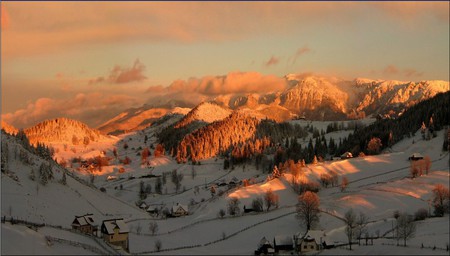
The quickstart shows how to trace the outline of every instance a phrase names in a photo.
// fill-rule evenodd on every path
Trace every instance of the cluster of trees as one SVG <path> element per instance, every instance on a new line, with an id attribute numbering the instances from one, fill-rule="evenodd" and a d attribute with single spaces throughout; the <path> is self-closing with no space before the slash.
<path id="1" fill-rule="evenodd" d="M 446 213 L 449 213 L 450 209 L 450 195 L 449 188 L 444 186 L 443 184 L 436 184 L 432 191 L 433 193 L 434 213 L 437 216 L 443 216 L 445 212 Z"/>
<path id="2" fill-rule="evenodd" d="M 39 168 L 39 180 L 41 184 L 45 186 L 49 181 L 53 180 L 54 177 L 51 165 L 46 163 L 41 163 L 40 167 Z M 34 171 L 32 168 L 30 175 L 30 179 L 34 180 Z"/>
<path id="3" fill-rule="evenodd" d="M 367 233 L 366 227 L 368 223 L 369 219 L 363 212 L 359 212 L 358 216 L 353 210 L 354 209 L 349 209 L 345 214 L 343 219 L 346 225 L 345 232 L 348 239 L 349 247 L 350 251 L 352 248 L 352 242 L 354 238 L 358 238 L 358 243 L 359 245 L 363 234 Z"/>
<path id="4" fill-rule="evenodd" d="M 424 159 L 417 160 L 415 161 L 411 161 L 410 171 L 411 173 L 411 177 L 414 178 L 420 176 L 421 176 L 425 173 L 427 176 L 431 166 L 431 160 L 429 156 L 425 156 Z"/>
<path id="5" fill-rule="evenodd" d="M 389 147 L 405 137 L 409 137 L 414 134 L 421 127 L 424 122 L 427 127 L 430 127 L 431 121 L 434 131 L 439 131 L 445 126 L 450 124 L 448 117 L 450 114 L 450 107 L 448 103 L 450 100 L 450 92 L 447 92 L 438 94 L 434 97 L 416 104 L 408 109 L 397 119 L 386 119 L 378 120 L 374 123 L 366 127 L 360 128 L 355 128 L 354 132 L 342 140 L 342 144 L 337 149 L 337 153 L 342 154 L 349 150 L 353 155 L 357 155 L 361 152 L 367 154 L 371 153 L 368 145 L 372 138 L 379 138 L 381 144 L 379 150 Z"/>
<path id="6" fill-rule="evenodd" d="M 344 126 L 344 122 L 333 122 L 327 125 L 326 132 L 327 133 L 344 130 L 354 130 L 360 128 L 362 128 L 366 126 L 365 124 L 358 120 L 354 120 L 347 123 L 349 124 L 345 125 Z"/>
<path id="7" fill-rule="evenodd" d="M 232 146 L 236 146 L 247 141 L 249 139 L 255 135 L 256 127 L 259 122 L 256 118 L 252 118 L 240 113 L 236 112 L 223 120 L 201 128 L 194 132 L 185 136 L 176 149 L 176 158 L 179 163 L 189 160 L 196 162 L 203 159 L 215 156 L 223 152 L 225 152 Z"/>

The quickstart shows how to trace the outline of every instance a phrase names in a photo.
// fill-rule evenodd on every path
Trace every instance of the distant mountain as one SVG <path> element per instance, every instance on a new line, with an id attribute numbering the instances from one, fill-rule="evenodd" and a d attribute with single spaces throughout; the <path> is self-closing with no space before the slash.
<path id="1" fill-rule="evenodd" d="M 215 121 L 221 120 L 225 118 L 231 114 L 232 110 L 218 105 L 219 104 L 207 102 L 203 102 L 194 108 L 181 120 L 175 125 L 175 128 L 180 128 L 185 126 L 195 121 L 201 121 L 207 123 L 211 123 Z"/>
<path id="2" fill-rule="evenodd" d="M 290 87 L 282 92 L 277 92 L 264 95 L 251 94 L 238 96 L 218 97 L 216 101 L 233 109 L 255 110 L 255 115 L 263 115 L 278 121 L 282 121 L 297 116 L 302 116 L 312 120 L 338 120 L 359 118 L 371 115 L 386 114 L 398 116 L 405 108 L 432 97 L 441 92 L 449 91 L 449 81 L 435 81 L 405 82 L 393 80 L 376 80 L 359 78 L 351 81 L 335 78 L 312 76 L 304 77 L 300 75 L 290 74 L 285 77 Z"/>
<path id="3" fill-rule="evenodd" d="M 1 128 L 5 130 L 6 133 L 11 134 L 16 134 L 18 133 L 18 129 L 2 120 L 1 123 Z"/>
<path id="4" fill-rule="evenodd" d="M 188 115 L 175 125 L 182 127 L 194 121 L 209 123 L 215 121 L 222 120 L 235 110 L 258 119 L 272 119 L 278 122 L 302 117 L 311 120 L 341 120 L 362 118 L 367 116 L 386 115 L 397 117 L 407 108 L 422 101 L 430 98 L 439 93 L 449 91 L 449 81 L 432 81 L 410 82 L 391 80 L 378 80 L 359 78 L 352 80 L 346 80 L 332 77 L 308 76 L 293 74 L 284 76 L 289 87 L 282 91 L 278 91 L 265 94 L 229 94 L 216 96 L 206 103 L 202 103 L 193 109 L 183 108 L 187 103 L 180 101 L 157 102 L 153 104 L 127 110 L 102 125 L 98 129 L 106 134 L 115 134 L 144 129 L 159 118 L 170 113 L 186 114 Z"/>
<path id="5" fill-rule="evenodd" d="M 111 134 L 116 135 L 132 131 L 141 130 L 151 125 L 155 121 L 161 117 L 167 114 L 186 114 L 191 110 L 188 108 L 174 107 L 168 105 L 164 107 L 155 107 L 147 105 L 141 106 L 143 107 L 129 109 L 123 112 L 105 123 L 98 127 L 99 130 L 105 134 Z"/>
<path id="6" fill-rule="evenodd" d="M 54 143 L 62 143 L 70 145 L 76 145 L 80 144 L 107 140 L 108 138 L 99 131 L 91 128 L 82 122 L 66 118 L 55 118 L 57 119 L 47 120 L 24 130 L 31 144 L 35 145 L 40 142 L 48 145 Z"/>

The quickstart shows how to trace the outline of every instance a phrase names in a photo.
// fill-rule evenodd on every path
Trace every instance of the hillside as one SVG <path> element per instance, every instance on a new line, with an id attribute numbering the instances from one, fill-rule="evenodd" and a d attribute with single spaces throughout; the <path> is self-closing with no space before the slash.
<path id="1" fill-rule="evenodd" d="M 2 173 L 2 215 L 13 215 L 23 219 L 68 227 L 74 215 L 90 212 L 101 218 L 124 217 L 131 230 L 130 239 L 130 252 L 148 254 L 155 251 L 154 243 L 159 239 L 165 251 L 157 254 L 203 255 L 220 254 L 252 254 L 263 235 L 271 241 L 275 235 L 291 235 L 304 232 L 304 228 L 295 216 L 295 206 L 297 202 L 297 194 L 291 187 L 292 178 L 288 169 L 281 178 L 267 181 L 268 174 L 256 169 L 252 164 L 230 170 L 223 170 L 223 159 L 204 159 L 201 165 L 179 164 L 172 158 L 166 156 L 150 157 L 151 168 L 140 165 L 140 156 L 136 155 L 138 148 L 144 144 L 144 133 L 138 132 L 121 137 L 122 141 L 117 144 L 120 157 L 129 156 L 132 160 L 131 164 L 125 166 L 125 173 L 118 173 L 120 163 L 112 163 L 99 172 L 93 182 L 94 187 L 105 187 L 106 193 L 85 185 L 67 175 L 67 185 L 59 184 L 63 172 L 54 170 L 55 178 L 44 186 L 28 177 L 32 168 L 38 168 L 42 160 L 34 155 L 31 166 L 14 159 L 15 147 L 23 147 L 9 137 L 2 135 L 2 140 L 7 143 L 10 174 Z M 385 245 L 391 243 L 393 212 L 399 210 L 412 214 L 420 208 L 428 209 L 433 187 L 437 183 L 448 184 L 450 177 L 448 171 L 448 153 L 441 151 L 442 130 L 433 139 L 424 141 L 418 132 L 413 138 L 405 138 L 392 147 L 392 153 L 338 161 L 329 161 L 304 167 L 304 180 L 318 182 L 322 173 L 332 171 L 338 173 L 340 179 L 345 175 L 350 182 L 344 193 L 337 187 L 321 187 L 319 192 L 321 209 L 320 221 L 315 228 L 324 230 L 331 242 L 339 244 L 345 243 L 344 224 L 339 218 L 351 207 L 368 215 L 371 221 L 367 228 L 370 234 L 380 233 L 380 238 L 374 239 L 374 246 L 354 245 L 354 251 L 348 251 L 345 247 L 322 251 L 322 255 L 347 254 L 363 254 L 378 255 L 388 251 L 392 254 L 414 254 L 418 249 L 421 255 L 446 254 L 445 247 L 448 240 L 448 214 L 443 218 L 432 218 L 417 222 L 418 226 L 416 236 L 410 240 L 407 248 Z M 45 236 L 49 235 L 83 243 L 104 250 L 92 239 L 52 227 L 39 228 L 37 232 L 20 225 L 7 224 L 2 224 L 3 244 L 8 243 L 2 250 L 2 254 L 43 252 L 47 254 L 94 254 L 78 247 L 58 243 L 50 247 L 45 245 Z M 141 182 L 152 187 L 144 200 L 149 205 L 170 208 L 177 203 L 189 205 L 190 214 L 184 217 L 167 219 L 150 215 L 133 206 L 139 199 L 139 187 Z M 251 205 L 253 199 L 264 194 L 270 187 L 279 197 L 279 205 L 261 213 L 244 214 L 242 208 Z M 428 175 L 409 179 L 409 162 L 405 159 L 415 151 L 431 157 L 432 166 Z M 230 197 L 239 197 L 241 213 L 233 217 L 226 211 Z M 223 180 L 227 182 L 235 178 L 249 181 L 248 186 L 220 187 L 214 184 Z M 184 175 L 179 192 L 169 176 L 172 170 Z M 159 127 L 151 126 L 143 132 L 151 139 L 146 143 L 156 143 L 152 135 Z M 167 182 L 163 183 L 161 193 L 157 193 L 155 183 L 167 172 Z M 148 226 L 156 221 L 159 227 L 156 236 L 151 235 Z M 225 218 L 216 217 L 220 209 L 225 209 Z M 74 172 L 83 180 L 88 180 L 86 174 Z M 130 145 L 127 150 L 120 146 L 126 141 Z M 217 193 L 212 196 L 210 190 L 214 185 Z M 107 180 L 107 176 L 116 176 L 116 180 Z M 310 123 L 298 122 L 304 127 Z M 338 131 L 328 135 L 339 136 Z M 419 249 L 422 242 L 426 248 Z M 160 125 L 167 126 L 162 119 Z M 342 131 L 342 138 L 348 132 Z M 113 156 L 109 150 L 106 156 Z M 20 240 L 17 236 L 23 237 L 27 240 Z M 432 251 L 433 245 L 439 249 Z M 13 179 L 16 174 L 18 182 Z M 174 121 L 168 118 L 169 123 Z"/>
<path id="2" fill-rule="evenodd" d="M 122 134 L 128 132 L 134 131 L 141 130 L 151 125 L 154 121 L 163 116 L 167 114 L 186 114 L 191 110 L 187 108 L 177 107 L 172 108 L 156 107 L 156 108 L 145 105 L 143 107 L 137 108 L 129 109 L 125 111 L 108 121 L 98 127 L 98 129 L 105 134 L 111 134 L 115 135 Z"/>
<path id="3" fill-rule="evenodd" d="M 108 140 L 109 138 L 101 133 L 100 131 L 90 128 L 85 124 L 79 121 L 66 118 L 58 118 L 51 120 L 47 120 L 24 130 L 31 144 L 35 145 L 39 142 L 49 145 L 56 144 L 81 145 L 83 144 L 87 145 L 92 142 L 98 142 Z"/>

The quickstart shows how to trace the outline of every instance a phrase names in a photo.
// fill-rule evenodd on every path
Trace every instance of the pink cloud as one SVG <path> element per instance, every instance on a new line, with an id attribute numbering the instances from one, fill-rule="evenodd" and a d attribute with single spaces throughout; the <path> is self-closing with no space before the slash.
<path id="1" fill-rule="evenodd" d="M 383 69 L 383 73 L 386 75 L 395 75 L 399 73 L 399 70 L 396 66 L 392 65 L 388 65 L 387 67 Z"/>
<path id="2" fill-rule="evenodd" d="M 278 58 L 274 56 L 272 56 L 266 63 L 265 61 L 265 66 L 268 66 L 266 67 L 273 65 L 275 65 L 279 63 L 279 58 Z"/>
<path id="3" fill-rule="evenodd" d="M 311 52 L 311 50 L 308 46 L 304 46 L 300 48 L 299 48 L 295 54 L 294 53 L 292 64 L 296 64 L 295 63 L 299 57 L 307 53 Z"/>
<path id="4" fill-rule="evenodd" d="M 198 79 L 194 78 L 188 79 L 187 81 L 179 80 L 175 81 L 167 88 L 168 92 L 174 93 L 177 92 L 194 92 L 206 95 L 215 96 L 223 94 L 229 94 L 262 93 L 282 90 L 286 88 L 286 81 L 282 78 L 272 75 L 263 75 L 257 72 L 231 72 L 224 76 L 206 76 Z"/>
<path id="5" fill-rule="evenodd" d="M 147 88 L 146 92 L 149 96 L 147 103 L 155 105 L 163 105 L 170 101 L 177 101 L 182 103 L 186 107 L 192 107 L 201 102 L 211 100 L 219 96 L 230 95 L 240 95 L 252 93 L 268 93 L 276 91 L 280 91 L 286 89 L 288 85 L 285 79 L 272 75 L 263 75 L 257 72 L 231 72 L 226 75 L 220 76 L 206 76 L 199 78 L 190 78 L 186 80 L 174 80 L 168 87 L 158 86 L 152 86 Z"/>
<path id="6" fill-rule="evenodd" d="M 119 113 L 125 109 L 139 104 L 135 98 L 125 95 L 105 95 L 102 93 L 90 93 L 86 94 L 80 93 L 71 98 L 67 99 L 40 98 L 35 101 L 28 104 L 25 108 L 17 110 L 13 113 L 2 114 L 2 119 L 16 127 L 23 128 L 29 127 L 41 121 L 58 117 L 67 117 L 83 121 L 92 127 L 96 127 Z"/>
<path id="7" fill-rule="evenodd" d="M 434 17 L 443 22 L 448 22 L 448 3 L 378 3 L 332 2 L 328 3 L 304 2 L 236 2 L 230 3 L 218 2 L 74 2 L 2 2 L 2 30 L 5 23 L 8 28 L 2 47 L 3 56 L 18 56 L 63 51 L 88 44 L 114 43 L 122 41 L 143 40 L 150 42 L 173 41 L 184 43 L 210 41 L 214 42 L 247 38 L 255 35 L 291 33 L 294 28 L 298 29 L 298 23 L 307 25 L 330 21 L 340 25 L 352 24 L 359 18 L 364 17 L 368 11 L 377 11 L 380 18 L 389 17 L 400 21 L 407 20 L 420 24 L 424 15 Z M 5 4 L 9 8 L 6 13 Z"/>
<path id="8" fill-rule="evenodd" d="M 147 77 L 143 75 L 144 69 L 145 71 L 145 67 L 137 58 L 131 68 L 124 68 L 118 65 L 114 66 L 107 78 L 102 76 L 88 80 L 88 84 L 94 84 L 104 82 L 106 81 L 110 83 L 119 84 L 127 83 L 132 82 L 138 82 L 147 79 Z"/>
<path id="9" fill-rule="evenodd" d="M 146 79 L 146 76 L 143 75 L 143 70 L 144 72 L 145 66 L 141 63 L 140 63 L 139 59 L 136 59 L 133 65 L 133 67 L 129 68 L 123 68 L 119 66 L 116 65 L 109 76 L 109 80 L 114 83 L 126 83 L 136 81 L 141 81 Z"/>
<path id="10" fill-rule="evenodd" d="M 404 70 L 404 73 L 406 77 L 419 77 L 423 75 L 423 72 L 420 72 L 415 69 L 414 69 L 409 68 Z"/>

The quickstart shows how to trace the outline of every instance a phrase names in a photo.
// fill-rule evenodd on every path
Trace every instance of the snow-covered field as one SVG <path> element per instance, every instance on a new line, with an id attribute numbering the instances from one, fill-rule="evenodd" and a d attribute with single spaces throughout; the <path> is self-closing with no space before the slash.
<path id="1" fill-rule="evenodd" d="M 149 138 L 148 145 L 154 142 L 153 127 L 143 131 L 120 136 L 117 141 L 103 145 L 107 155 L 112 156 L 112 146 L 118 149 L 120 159 L 129 156 L 133 162 L 125 167 L 125 173 L 118 173 L 119 164 L 103 167 L 92 184 L 97 188 L 89 187 L 68 176 L 66 186 L 53 181 L 44 187 L 29 179 L 30 167 L 13 161 L 9 168 L 19 177 L 19 183 L 2 173 L 2 202 L 1 215 L 63 227 L 45 227 L 34 230 L 22 225 L 2 224 L 2 254 L 96 254 L 94 247 L 106 254 L 106 249 L 92 237 L 84 236 L 68 231 L 75 215 L 93 213 L 99 223 L 104 219 L 117 217 L 124 218 L 130 228 L 130 254 L 155 254 L 155 241 L 161 241 L 163 251 L 156 254 L 185 254 L 189 255 L 208 254 L 227 254 L 246 255 L 253 254 L 262 236 L 272 241 L 275 235 L 292 235 L 306 231 L 294 214 L 298 196 L 291 187 L 289 172 L 279 179 L 265 182 L 267 174 L 263 174 L 252 165 L 238 166 L 233 170 L 223 170 L 223 159 L 210 159 L 194 166 L 177 164 L 171 157 L 150 157 L 151 168 L 141 166 L 138 147 L 143 144 L 144 132 Z M 325 162 L 303 168 L 307 179 L 316 181 L 322 172 L 332 170 L 349 179 L 349 185 L 344 193 L 337 187 L 322 188 L 319 193 L 321 213 L 320 221 L 315 228 L 324 230 L 329 240 L 337 244 L 346 243 L 345 224 L 339 219 L 349 208 L 363 212 L 371 219 L 367 229 L 371 235 L 378 233 L 385 237 L 374 240 L 374 245 L 354 245 L 351 252 L 345 247 L 321 251 L 320 255 L 378 255 L 382 254 L 449 255 L 445 249 L 449 240 L 449 216 L 428 219 L 418 222 L 416 236 L 408 241 L 408 247 L 396 246 L 396 241 L 392 239 L 393 212 L 397 210 L 413 214 L 420 208 L 429 209 L 429 201 L 432 197 L 432 187 L 438 183 L 449 185 L 449 154 L 441 152 L 443 131 L 430 141 L 423 141 L 419 134 L 413 138 L 406 139 L 393 146 L 388 153 L 360 158 Z M 148 205 L 165 206 L 170 208 L 177 203 L 189 205 L 190 215 L 182 217 L 162 219 L 150 215 L 136 206 L 138 200 L 140 182 L 155 187 L 155 177 L 145 178 L 139 177 L 151 174 L 158 176 L 175 169 L 184 175 L 178 194 L 168 174 L 162 195 L 152 193 L 144 200 Z M 250 213 L 232 217 L 227 214 L 223 219 L 218 217 L 219 209 L 226 209 L 229 197 L 237 197 L 241 200 L 240 208 L 251 203 L 254 198 L 264 195 L 269 187 L 279 196 L 279 207 L 260 213 Z M 414 179 L 410 179 L 408 156 L 415 152 L 430 156 L 432 163 L 430 174 Z M 233 178 L 253 180 L 254 184 L 229 190 L 225 187 L 216 187 L 216 195 L 211 197 L 210 186 L 221 180 L 229 181 Z M 89 245 L 84 247 L 64 242 L 47 243 L 45 235 Z M 157 222 L 159 227 L 156 235 L 151 235 L 148 227 L 151 222 Z M 327 135 L 336 138 L 347 136 L 347 130 Z M 325 130 L 327 123 L 315 122 L 314 127 Z M 75 173 L 88 182 L 87 173 Z M 124 141 L 130 146 L 128 150 L 122 150 Z M 117 180 L 108 181 L 107 176 L 117 176 Z M 194 193 L 196 185 L 200 188 L 198 193 Z M 106 189 L 106 193 L 98 191 L 102 187 Z M 218 197 L 219 189 L 225 193 Z M 60 179 L 60 174 L 56 173 L 56 180 Z M 196 175 L 192 178 L 193 168 Z"/>

